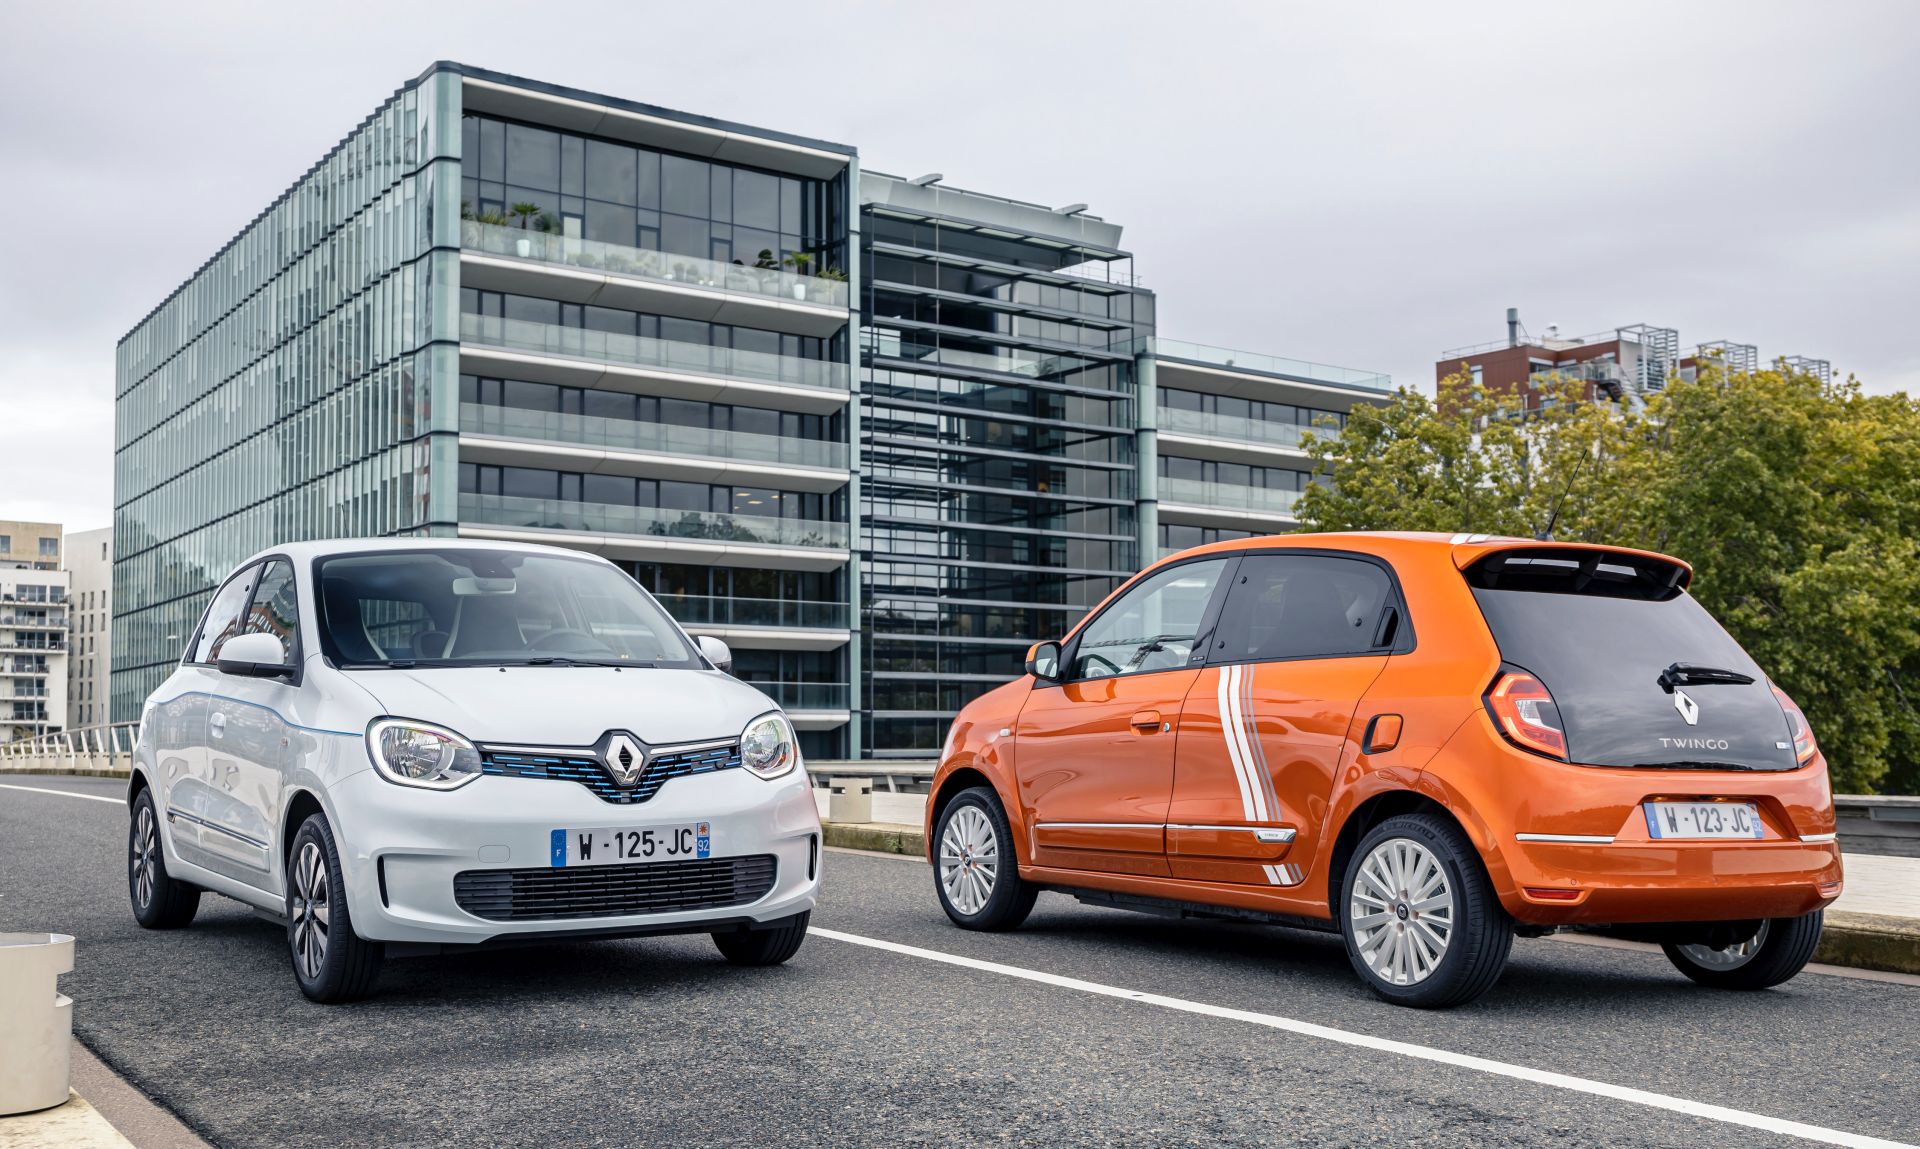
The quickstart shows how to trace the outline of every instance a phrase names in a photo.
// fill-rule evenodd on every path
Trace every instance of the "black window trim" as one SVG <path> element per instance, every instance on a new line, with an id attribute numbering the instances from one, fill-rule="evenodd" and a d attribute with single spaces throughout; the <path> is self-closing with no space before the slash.
<path id="1" fill-rule="evenodd" d="M 1099 611 L 1088 616 L 1062 645 L 1061 662 L 1062 669 L 1072 667 L 1082 636 L 1107 612 L 1116 608 L 1129 592 L 1146 579 L 1181 566 L 1223 559 L 1228 561 L 1212 591 L 1195 636 L 1196 651 L 1183 669 L 1196 670 L 1205 665 L 1205 655 L 1225 599 L 1222 586 L 1230 586 L 1245 552 L 1232 551 L 1191 555 L 1173 563 L 1157 564 L 1138 573 L 1121 586 Z M 1042 686 L 1056 686 L 1172 672 L 1175 668 L 1160 668 L 1092 678 L 1069 677 L 1043 682 Z"/>
<path id="2" fill-rule="evenodd" d="M 1390 656 L 1411 653 L 1416 647 L 1413 624 L 1397 574 L 1392 564 L 1379 556 L 1360 551 L 1314 547 L 1262 547 L 1240 552 L 1241 557 L 1286 556 L 1328 557 L 1359 560 L 1372 564 L 1385 572 L 1389 588 L 1385 604 L 1397 613 L 1393 643 L 1386 645 L 1376 645 L 1363 651 L 1270 658 L 1215 658 L 1210 634 L 1205 659 L 1200 665 L 1214 666 L 1313 661 L 1342 658 Z M 1219 606 L 1224 609 L 1224 595 Z"/>

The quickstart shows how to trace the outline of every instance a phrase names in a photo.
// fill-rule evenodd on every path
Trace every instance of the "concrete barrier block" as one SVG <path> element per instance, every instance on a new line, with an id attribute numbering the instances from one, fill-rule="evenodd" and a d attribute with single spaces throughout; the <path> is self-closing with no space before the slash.
<path id="1" fill-rule="evenodd" d="M 72 1036 L 72 1000 L 57 991 L 57 977 L 74 969 L 74 937 L 47 933 L 0 933 L 0 1117 L 46 1109 L 65 1103 L 69 1092 L 69 1059 Z"/>

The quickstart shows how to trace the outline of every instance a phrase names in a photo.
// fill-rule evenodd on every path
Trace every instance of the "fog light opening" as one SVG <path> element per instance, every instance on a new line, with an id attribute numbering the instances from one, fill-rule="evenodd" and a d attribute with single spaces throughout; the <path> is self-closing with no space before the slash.
<path id="1" fill-rule="evenodd" d="M 1523 891 L 1527 896 L 1536 900 L 1545 901 L 1571 902 L 1579 899 L 1582 891 L 1575 889 L 1569 889 L 1538 887 L 1524 887 Z"/>

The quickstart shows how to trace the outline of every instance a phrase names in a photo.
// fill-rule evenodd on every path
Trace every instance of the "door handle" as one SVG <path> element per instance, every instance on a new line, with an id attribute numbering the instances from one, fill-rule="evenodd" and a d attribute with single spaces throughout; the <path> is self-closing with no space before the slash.
<path id="1" fill-rule="evenodd" d="M 219 738 L 223 737 L 226 718 L 224 714 L 216 712 L 209 716 L 210 737 Z"/>
<path id="2" fill-rule="evenodd" d="M 1133 727 L 1146 731 L 1157 729 L 1162 725 L 1161 714 L 1156 710 L 1143 710 L 1133 715 L 1131 721 Z"/>

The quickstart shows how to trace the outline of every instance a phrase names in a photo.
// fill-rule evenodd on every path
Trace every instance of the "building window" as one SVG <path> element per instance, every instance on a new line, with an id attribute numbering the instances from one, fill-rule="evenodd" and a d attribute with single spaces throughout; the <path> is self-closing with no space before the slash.
<path id="1" fill-rule="evenodd" d="M 58 557 L 59 551 L 59 537 L 41 537 L 38 541 L 38 549 L 41 557 Z"/>

